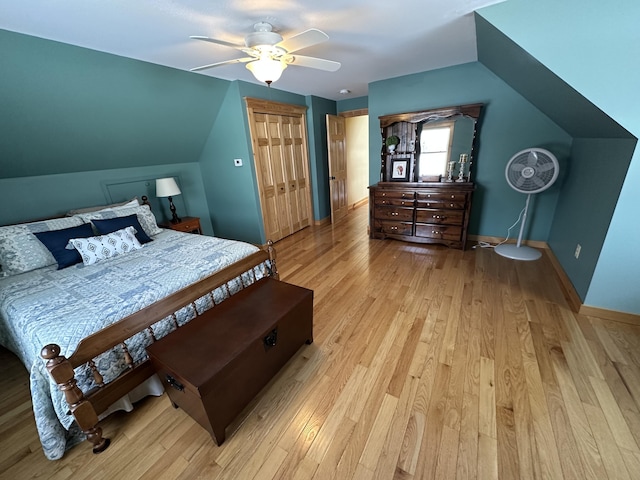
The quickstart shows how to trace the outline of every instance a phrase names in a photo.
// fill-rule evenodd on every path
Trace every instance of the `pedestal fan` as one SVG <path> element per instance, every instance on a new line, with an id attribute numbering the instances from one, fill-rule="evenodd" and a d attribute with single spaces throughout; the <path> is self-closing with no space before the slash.
<path id="1" fill-rule="evenodd" d="M 547 150 L 539 148 L 529 148 L 516 153 L 508 162 L 505 171 L 507 183 L 516 191 L 527 194 L 527 196 L 518 239 L 516 244 L 500 244 L 495 247 L 495 252 L 510 259 L 531 261 L 539 259 L 542 255 L 540 251 L 530 247 L 521 245 L 526 222 L 531 195 L 539 193 L 550 187 L 557 180 L 559 168 L 557 158 Z"/>

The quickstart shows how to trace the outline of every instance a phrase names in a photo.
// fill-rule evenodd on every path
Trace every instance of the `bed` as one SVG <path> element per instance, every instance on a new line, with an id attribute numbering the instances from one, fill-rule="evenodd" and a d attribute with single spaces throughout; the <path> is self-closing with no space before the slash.
<path id="1" fill-rule="evenodd" d="M 137 399 L 149 394 L 161 395 L 163 387 L 155 375 L 144 348 L 265 275 L 278 277 L 273 246 L 262 248 L 243 242 L 160 229 L 147 204 L 107 207 L 98 211 L 77 213 L 67 217 L 0 228 L 0 343 L 18 356 L 29 372 L 35 422 L 45 455 L 48 459 L 60 459 L 67 449 L 87 438 L 96 453 L 108 448 L 109 440 L 102 436 L 99 420 L 116 409 L 130 410 Z M 83 260 L 58 269 L 61 261 L 53 250 L 43 249 L 43 238 L 76 228 L 86 228 L 87 222 L 92 227 L 92 237 L 73 238 L 73 242 L 101 240 L 103 245 L 115 235 L 147 235 L 148 240 L 136 247 L 123 252 L 97 260 L 86 257 L 81 248 L 75 250 Z M 134 218 L 139 223 L 107 234 L 94 230 L 102 222 L 119 225 L 123 218 Z"/>

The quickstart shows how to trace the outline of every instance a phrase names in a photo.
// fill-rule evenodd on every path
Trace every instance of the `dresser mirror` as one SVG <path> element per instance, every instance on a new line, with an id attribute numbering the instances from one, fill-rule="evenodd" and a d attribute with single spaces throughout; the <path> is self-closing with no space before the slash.
<path id="1" fill-rule="evenodd" d="M 474 150 L 474 143 L 482 104 L 472 104 L 381 116 L 379 118 L 383 145 L 381 155 L 381 181 L 438 182 L 470 182 Z M 399 144 L 389 149 L 387 139 L 393 136 L 398 137 Z M 406 165 L 406 175 L 399 175 L 397 171 L 397 165 Z"/>

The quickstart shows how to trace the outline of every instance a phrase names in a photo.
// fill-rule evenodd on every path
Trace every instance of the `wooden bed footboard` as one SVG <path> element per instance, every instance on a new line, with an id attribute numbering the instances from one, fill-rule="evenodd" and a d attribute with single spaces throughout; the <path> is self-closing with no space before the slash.
<path id="1" fill-rule="evenodd" d="M 186 305 L 193 304 L 196 317 L 198 313 L 194 302 L 203 296 L 210 295 L 215 309 L 212 292 L 220 287 L 224 287 L 230 296 L 229 283 L 247 271 L 252 273 L 255 282 L 255 268 L 268 261 L 265 274 L 279 280 L 276 264 L 276 256 L 273 242 L 269 241 L 265 248 L 203 279 L 156 302 L 81 340 L 76 349 L 68 358 L 60 354 L 62 349 L 56 344 L 45 345 L 40 354 L 46 361 L 46 368 L 53 379 L 63 393 L 76 422 L 92 444 L 94 453 L 100 453 L 110 445 L 110 439 L 102 437 L 102 430 L 98 425 L 98 415 L 106 411 L 112 404 L 153 375 L 155 372 L 148 358 L 135 364 L 127 348 L 126 341 L 138 333 L 146 330 L 153 341 L 157 340 L 151 326 L 164 318 L 173 317 L 175 328 L 180 328 L 174 314 Z M 97 356 L 118 346 L 122 349 L 128 369 L 111 382 L 105 383 L 94 362 Z M 78 387 L 74 369 L 85 364 L 90 368 L 97 387 L 88 392 L 84 392 Z"/>

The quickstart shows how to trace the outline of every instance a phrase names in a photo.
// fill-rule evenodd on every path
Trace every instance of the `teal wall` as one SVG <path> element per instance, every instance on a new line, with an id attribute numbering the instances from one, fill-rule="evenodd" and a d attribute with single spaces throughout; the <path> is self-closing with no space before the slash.
<path id="1" fill-rule="evenodd" d="M 594 139 L 574 139 L 571 155 L 571 162 L 566 173 L 548 241 L 550 247 L 560 262 L 581 298 L 585 298 L 605 239 L 635 144 L 635 139 Z M 574 254 L 577 244 L 581 245 L 580 259 L 575 259 Z"/>
<path id="2" fill-rule="evenodd" d="M 479 14 L 580 94 L 600 109 L 637 139 L 640 135 L 640 96 L 637 89 L 640 84 L 640 63 L 631 59 L 640 58 L 640 39 L 636 22 L 640 16 L 640 4 L 635 0 L 616 0 L 604 3 L 593 0 L 566 0 L 562 2 L 551 0 L 539 0 L 534 3 L 523 0 L 511 0 L 480 10 Z M 611 191 L 596 190 L 583 192 L 582 196 L 588 199 L 591 192 L 590 202 L 582 207 L 588 209 L 602 197 L 614 199 L 616 203 L 584 300 L 584 304 L 611 310 L 640 314 L 640 288 L 638 282 L 640 267 L 640 250 L 633 248 L 633 241 L 640 236 L 640 222 L 635 221 L 640 203 L 640 147 L 637 142 L 626 173 L 621 180 L 622 186 L 618 197 Z M 591 138 L 576 146 L 576 154 L 584 152 L 586 146 L 598 146 L 599 142 Z M 628 159 L 620 159 L 621 151 L 629 147 L 623 143 L 615 146 L 618 162 L 627 163 Z M 551 237 L 556 242 L 569 241 L 562 233 L 553 231 Z M 570 272 L 579 267 L 568 266 L 566 259 L 562 266 Z M 544 25 L 545 35 L 540 35 L 540 25 Z M 576 123 L 587 122 L 577 118 Z"/>
<path id="3" fill-rule="evenodd" d="M 504 169 L 511 156 L 524 148 L 535 147 L 547 148 L 555 153 L 561 162 L 566 163 L 570 151 L 572 138 L 562 129 L 512 88 L 480 63 L 475 62 L 372 83 L 369 87 L 370 151 L 370 183 L 379 182 L 381 140 L 378 117 L 387 114 L 464 104 L 481 103 L 485 105 L 482 112 L 472 170 L 472 178 L 477 182 L 477 189 L 474 193 L 469 233 L 476 235 L 505 237 L 508 229 L 516 220 L 526 201 L 526 196 L 511 189 L 505 181 Z M 532 200 L 525 239 L 547 241 L 560 189 L 558 184 Z M 510 237 L 517 237 L 517 229 Z"/>
<path id="4" fill-rule="evenodd" d="M 159 222 L 170 218 L 167 199 L 155 198 L 155 178 L 175 177 L 183 194 L 172 197 L 179 216 L 196 216 L 201 218 L 201 226 L 205 234 L 212 235 L 213 231 L 209 216 L 199 163 L 184 163 L 177 164 L 161 165 L 45 175 L 16 178 L 0 178 L 0 226 L 35 219 L 63 215 L 69 210 L 77 208 L 109 204 L 147 195 L 152 205 L 152 210 Z"/>
<path id="5" fill-rule="evenodd" d="M 225 90 L 217 89 L 224 81 L 77 47 L 0 30 L 0 52 L 2 60 L 2 73 L 0 77 L 0 150 L 2 154 L 0 173 L 2 178 L 27 176 L 191 162 L 197 161 Z"/>

